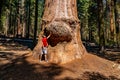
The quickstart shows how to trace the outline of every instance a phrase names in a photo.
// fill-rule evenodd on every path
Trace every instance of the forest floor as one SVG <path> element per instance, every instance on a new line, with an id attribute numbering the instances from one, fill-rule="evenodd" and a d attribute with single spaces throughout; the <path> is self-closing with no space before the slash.
<path id="1" fill-rule="evenodd" d="M 0 43 L 0 80 L 120 80 L 120 49 L 107 49 L 107 53 L 103 56 L 96 53 L 94 52 L 98 49 L 92 48 L 91 49 L 89 48 L 88 50 L 90 53 L 83 55 L 84 56 L 80 59 L 75 60 L 65 64 L 60 65 L 51 63 L 43 62 L 45 61 L 39 62 L 39 60 L 38 59 L 32 56 L 31 51 L 27 46 L 24 46 L 17 43 L 11 42 L 4 42 Z"/>

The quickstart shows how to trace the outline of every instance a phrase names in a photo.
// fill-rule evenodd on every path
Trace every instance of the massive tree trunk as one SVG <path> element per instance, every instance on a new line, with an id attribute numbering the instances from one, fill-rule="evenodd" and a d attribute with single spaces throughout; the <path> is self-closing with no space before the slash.
<path id="1" fill-rule="evenodd" d="M 42 19 L 42 31 L 39 36 L 38 44 L 36 46 L 33 51 L 34 55 L 36 53 L 40 53 L 40 49 L 42 45 L 41 38 L 42 34 L 50 35 L 48 34 L 51 33 L 52 33 L 51 37 L 48 40 L 49 44 L 50 44 L 48 48 L 48 61 L 54 63 L 64 63 L 69 62 L 75 59 L 79 59 L 81 58 L 83 54 L 87 53 L 86 50 L 83 45 L 81 40 L 80 33 L 80 22 L 77 15 L 77 11 L 76 0 L 46 0 L 45 3 L 44 9 L 44 13 Z"/>

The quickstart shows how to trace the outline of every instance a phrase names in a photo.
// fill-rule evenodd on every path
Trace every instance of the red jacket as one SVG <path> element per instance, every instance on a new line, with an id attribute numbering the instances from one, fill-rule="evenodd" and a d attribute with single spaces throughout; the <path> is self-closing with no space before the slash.
<path id="1" fill-rule="evenodd" d="M 47 47 L 48 45 L 47 38 L 45 36 L 43 39 L 42 37 L 42 42 L 44 47 Z"/>

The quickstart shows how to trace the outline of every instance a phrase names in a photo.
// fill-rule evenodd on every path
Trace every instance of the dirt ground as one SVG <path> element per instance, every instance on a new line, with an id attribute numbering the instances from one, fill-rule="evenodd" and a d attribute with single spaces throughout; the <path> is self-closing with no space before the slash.
<path id="1" fill-rule="evenodd" d="M 83 55 L 84 56 L 80 59 L 78 59 L 68 63 L 60 65 L 42 61 L 43 62 L 39 62 L 39 60 L 31 55 L 31 50 L 25 46 L 20 45 L 16 43 L 4 43 L 6 44 L 1 43 L 0 46 L 0 80 L 120 80 L 120 66 L 119 62 L 120 58 L 120 55 L 112 56 L 110 56 L 110 53 L 115 54 L 120 54 L 120 52 L 118 51 L 112 51 L 108 50 L 107 58 L 106 55 L 104 57 L 96 55 L 95 53 L 91 53 Z M 117 57 L 117 59 L 115 60 L 110 59 L 113 57 Z"/>

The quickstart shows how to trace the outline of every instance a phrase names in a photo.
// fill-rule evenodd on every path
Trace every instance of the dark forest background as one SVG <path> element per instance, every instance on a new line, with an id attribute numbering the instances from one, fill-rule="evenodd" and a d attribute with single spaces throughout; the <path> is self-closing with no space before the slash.
<path id="1" fill-rule="evenodd" d="M 78 16 L 80 20 L 80 24 L 81 28 L 80 30 L 81 34 L 81 37 L 85 46 L 88 46 L 92 44 L 99 47 L 99 50 L 103 52 L 104 51 L 106 47 L 115 47 L 119 48 L 120 46 L 120 0 L 77 0 L 78 12 Z M 0 37 L 1 41 L 3 38 L 9 38 L 13 40 L 21 39 L 21 41 L 27 40 L 25 41 L 30 41 L 34 44 L 36 43 L 38 36 L 41 30 L 42 16 L 44 9 L 44 0 L 4 0 L 6 1 L 2 0 L 0 2 Z"/>

